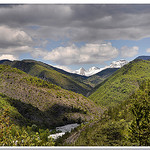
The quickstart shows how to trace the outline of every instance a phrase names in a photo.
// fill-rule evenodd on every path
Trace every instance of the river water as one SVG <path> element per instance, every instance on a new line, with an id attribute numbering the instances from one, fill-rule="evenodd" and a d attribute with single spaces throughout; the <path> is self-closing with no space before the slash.
<path id="1" fill-rule="evenodd" d="M 71 132 L 71 130 L 79 126 L 81 124 L 74 123 L 76 124 L 69 124 L 64 126 L 58 127 L 56 127 L 56 131 L 60 131 L 60 133 L 52 134 L 47 137 L 49 138 L 51 137 L 56 140 L 57 138 L 62 136 L 67 132 Z"/>

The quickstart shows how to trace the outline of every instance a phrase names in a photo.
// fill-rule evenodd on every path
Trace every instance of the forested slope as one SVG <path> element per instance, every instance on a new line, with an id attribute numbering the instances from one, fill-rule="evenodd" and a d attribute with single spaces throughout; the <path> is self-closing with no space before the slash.
<path id="1" fill-rule="evenodd" d="M 140 83 L 140 88 L 134 92 L 131 96 L 120 104 L 117 104 L 114 106 L 109 107 L 104 113 L 102 118 L 99 120 L 95 121 L 91 127 L 91 123 L 82 126 L 82 131 L 76 141 L 69 145 L 82 146 L 150 146 L 150 92 L 150 81 L 149 79 Z"/>
<path id="2" fill-rule="evenodd" d="M 117 70 L 114 74 L 109 77 L 108 78 L 93 89 L 93 93 L 88 97 L 91 99 L 96 103 L 100 105 L 106 106 L 112 106 L 118 104 L 116 103 L 120 103 L 125 100 L 130 96 L 138 89 L 140 84 L 143 80 L 150 79 L 150 61 L 142 60 L 135 60 L 120 68 L 122 69 Z"/>

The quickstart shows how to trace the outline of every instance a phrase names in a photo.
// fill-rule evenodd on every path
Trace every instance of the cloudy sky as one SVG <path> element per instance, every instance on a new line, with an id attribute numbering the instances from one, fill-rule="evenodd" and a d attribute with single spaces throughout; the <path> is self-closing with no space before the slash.
<path id="1" fill-rule="evenodd" d="M 94 5 L 84 4 L 65 5 L 61 4 L 57 5 L 52 4 L 42 5 L 43 4 L 35 5 L 28 4 L 30 5 L 0 5 L 0 59 L 20 60 L 25 59 L 33 59 L 41 61 L 51 65 L 63 68 L 67 70 L 74 70 L 84 66 L 87 69 L 93 66 L 102 67 L 108 65 L 114 60 L 125 59 L 129 61 L 140 55 L 150 55 L 150 5 L 133 5 L 105 4 L 92 4 Z"/>

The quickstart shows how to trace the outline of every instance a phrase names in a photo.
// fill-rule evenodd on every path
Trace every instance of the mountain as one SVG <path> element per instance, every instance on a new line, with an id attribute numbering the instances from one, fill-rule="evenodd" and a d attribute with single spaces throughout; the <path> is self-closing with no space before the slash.
<path id="1" fill-rule="evenodd" d="M 73 72 L 74 73 L 81 75 L 85 75 L 86 70 L 82 67 L 81 69 L 80 67 L 80 69 Z"/>
<path id="2" fill-rule="evenodd" d="M 150 79 L 150 73 L 149 75 L 150 69 L 150 61 L 136 59 L 136 60 L 133 61 L 127 64 L 118 70 L 112 75 L 105 80 L 94 88 L 92 94 L 88 97 L 91 99 L 96 103 L 107 107 L 117 105 L 115 104 L 120 103 L 128 98 L 132 93 L 138 89 L 141 82 L 145 80 Z"/>
<path id="3" fill-rule="evenodd" d="M 25 118 L 24 117 L 18 110 L 15 106 L 12 105 L 13 99 L 6 96 L 2 94 L 0 94 L 0 128 L 1 126 L 0 133 L 0 146 L 43 146 L 54 146 L 55 142 L 51 139 L 48 139 L 47 136 L 49 136 L 51 134 L 49 130 L 43 127 L 42 128 L 42 124 L 40 125 L 33 124 L 32 120 L 29 120 Z M 20 107 L 26 108 L 24 104 Z M 30 107 L 28 104 L 28 109 L 33 107 Z M 33 111 L 32 109 L 29 111 Z"/>
<path id="4" fill-rule="evenodd" d="M 149 96 L 150 90 L 150 80 L 144 80 L 140 85 L 139 90 L 136 90 L 133 94 L 120 104 L 116 104 L 115 106 L 111 107 L 111 106 L 105 111 L 103 116 L 101 119 L 91 123 L 85 124 L 82 128 L 77 131 L 73 132 L 63 143 L 65 143 L 65 141 L 68 145 L 77 146 L 130 146 L 149 146 L 150 144 L 149 138 L 150 132 L 149 127 L 150 129 L 150 122 L 149 124 L 150 116 L 150 94 Z"/>
<path id="5" fill-rule="evenodd" d="M 122 63 L 126 61 L 121 61 L 113 62 L 111 65 L 104 68 L 91 67 L 88 71 L 88 72 L 83 68 L 81 68 L 78 70 L 79 74 L 71 73 L 67 72 L 63 70 L 44 63 L 39 61 L 31 60 L 13 61 L 5 60 L 1 60 L 0 63 L 1 64 L 9 65 L 13 67 L 17 68 L 33 76 L 52 82 L 52 83 L 62 87 L 62 88 L 73 91 L 74 92 L 82 94 L 85 96 L 90 93 L 91 89 L 103 81 L 117 70 L 118 68 L 116 69 L 112 67 L 117 66 L 119 67 L 118 63 L 122 67 Z M 85 76 L 85 72 L 86 74 L 91 76 Z M 111 66 L 111 70 L 110 68 Z"/>
<path id="6" fill-rule="evenodd" d="M 32 123 L 50 128 L 50 127 L 64 125 L 69 123 L 87 121 L 99 115 L 102 111 L 102 109 L 94 104 L 92 101 L 79 94 L 64 89 L 47 81 L 45 81 L 36 77 L 32 77 L 32 76 L 18 69 L 11 67 L 7 65 L 0 65 L 0 93 L 10 98 L 8 102 L 11 106 L 15 107 L 22 116 L 27 120 Z"/>
<path id="7" fill-rule="evenodd" d="M 78 70 L 75 70 L 73 73 L 86 76 L 90 76 L 99 72 L 103 69 L 101 67 L 101 69 L 97 67 L 92 67 L 87 70 L 86 71 L 83 67 Z"/>
<path id="8" fill-rule="evenodd" d="M 118 61 L 114 61 L 108 66 L 103 67 L 105 68 L 92 67 L 87 70 L 86 71 L 83 67 L 78 70 L 73 71 L 73 73 L 75 73 L 81 75 L 87 76 L 91 76 L 99 72 L 108 68 L 120 68 L 129 62 L 125 60 L 120 60 Z"/>
<path id="9" fill-rule="evenodd" d="M 129 62 L 125 60 L 120 60 L 118 61 L 113 61 L 110 65 L 110 66 L 107 67 L 109 68 L 120 68 L 127 64 Z"/>
<path id="10" fill-rule="evenodd" d="M 134 59 L 136 59 L 149 60 L 150 60 L 150 56 L 138 56 L 138 57 Z"/>
<path id="11" fill-rule="evenodd" d="M 3 59 L 5 60 L 0 60 L 0 64 L 7 63 L 8 63 L 8 64 L 12 62 L 13 61 L 11 61 L 7 59 Z"/>
<path id="12" fill-rule="evenodd" d="M 82 94 L 86 96 L 87 93 L 91 90 L 91 86 L 84 83 L 83 84 L 83 80 L 87 78 L 87 77 L 71 73 L 65 71 L 54 67 L 50 65 L 43 63 L 39 61 L 31 60 L 24 60 L 20 61 L 0 61 L 4 64 L 9 65 L 13 67 L 17 68 L 33 76 L 40 78 L 44 80 L 49 81 L 52 83 L 57 85 L 67 90 L 70 90 L 74 92 Z"/>
<path id="13" fill-rule="evenodd" d="M 3 61 L 0 67 L 0 128 L 1 126 L 0 135 L 0 146 L 55 146 L 63 146 L 61 145 L 70 146 L 146 146 L 150 146 L 150 129 L 149 131 L 150 126 L 149 122 L 150 118 L 150 61 L 140 59 L 136 59 L 120 68 L 108 68 L 92 76 L 98 79 L 98 77 L 105 80 L 95 87 L 90 97 L 93 101 L 81 95 L 71 91 L 66 90 L 48 81 L 34 77 L 18 69 L 10 66 L 15 62 Z M 80 126 L 56 141 L 47 138 L 49 135 L 53 133 L 50 129 L 70 123 L 82 123 Z M 27 67 L 21 63 L 20 67 L 26 70 L 32 68 L 31 66 Z M 91 77 L 82 78 L 82 76 L 75 76 L 79 79 L 87 80 Z"/>
<path id="14" fill-rule="evenodd" d="M 94 87 L 102 82 L 114 73 L 119 69 L 121 68 L 108 68 L 106 69 L 105 69 L 91 76 L 90 76 L 85 80 L 84 81 L 85 83 L 91 85 L 93 87 Z"/>

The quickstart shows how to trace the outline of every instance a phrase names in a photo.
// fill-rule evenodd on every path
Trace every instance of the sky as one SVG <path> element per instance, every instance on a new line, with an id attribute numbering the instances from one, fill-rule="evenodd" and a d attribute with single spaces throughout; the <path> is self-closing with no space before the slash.
<path id="1" fill-rule="evenodd" d="M 49 4 L 41 5 L 43 4 L 7 5 L 0 4 L 0 59 L 20 60 L 27 59 L 32 59 L 44 62 L 51 65 L 58 67 L 67 71 L 72 71 L 83 67 L 88 70 L 90 67 L 95 66 L 100 68 L 109 65 L 113 61 L 124 59 L 130 61 L 141 55 L 150 55 L 150 4 L 77 4 Z"/>

